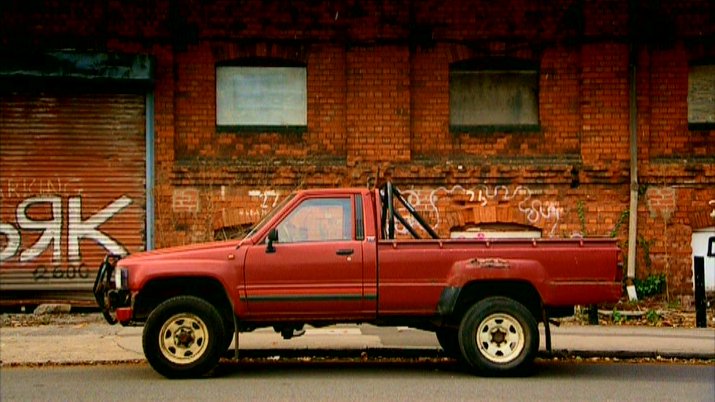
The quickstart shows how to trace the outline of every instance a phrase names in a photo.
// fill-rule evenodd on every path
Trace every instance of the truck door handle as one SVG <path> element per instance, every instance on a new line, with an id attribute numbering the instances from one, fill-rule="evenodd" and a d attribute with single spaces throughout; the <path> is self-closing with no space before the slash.
<path id="1" fill-rule="evenodd" d="M 351 255 L 355 252 L 354 251 L 353 249 L 340 249 L 336 251 L 336 255 L 347 256 Z"/>

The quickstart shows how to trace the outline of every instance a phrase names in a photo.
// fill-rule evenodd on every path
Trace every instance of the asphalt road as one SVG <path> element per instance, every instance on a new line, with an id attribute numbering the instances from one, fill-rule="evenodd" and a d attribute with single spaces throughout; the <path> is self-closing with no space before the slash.
<path id="1" fill-rule="evenodd" d="M 442 400 L 570 400 L 644 400 L 651 401 L 668 400 L 715 401 L 715 365 L 643 364 L 619 363 L 606 364 L 569 362 L 540 361 L 533 376 L 522 378 L 487 378 L 475 377 L 463 371 L 453 362 L 355 362 L 323 363 L 311 362 L 259 362 L 222 365 L 215 377 L 193 380 L 166 380 L 146 365 L 32 367 L 4 368 L 0 369 L 0 401 L 78 400 L 207 400 L 364 401 L 387 400 L 395 401 Z"/>

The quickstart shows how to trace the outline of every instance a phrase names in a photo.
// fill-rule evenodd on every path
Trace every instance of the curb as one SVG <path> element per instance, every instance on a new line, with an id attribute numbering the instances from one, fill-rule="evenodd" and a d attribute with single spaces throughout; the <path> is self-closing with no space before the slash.
<path id="1" fill-rule="evenodd" d="M 381 360 L 410 360 L 414 362 L 457 362 L 458 360 L 446 355 L 440 348 L 371 348 L 349 349 L 247 349 L 239 351 L 239 360 L 235 360 L 234 350 L 229 350 L 222 355 L 222 360 L 227 363 L 249 363 L 257 360 L 278 363 L 282 361 L 300 361 L 304 363 L 327 361 L 335 361 L 346 360 L 377 363 Z M 715 353 L 706 355 L 694 353 L 672 353 L 617 351 L 580 351 L 556 350 L 552 353 L 539 351 L 537 358 L 546 360 L 555 359 L 598 359 L 611 360 L 616 359 L 624 361 L 639 359 L 651 359 L 657 361 L 674 359 L 685 361 L 700 361 L 710 364 L 715 362 Z M 0 368 L 27 367 L 56 367 L 89 366 L 132 365 L 147 364 L 146 359 L 118 359 L 116 360 L 97 360 L 53 362 L 21 362 L 5 363 L 0 360 Z"/>
<path id="2" fill-rule="evenodd" d="M 309 357 L 332 359 L 378 358 L 391 359 L 401 358 L 410 359 L 453 359 L 442 350 L 428 347 L 424 348 L 388 348 L 338 349 L 329 350 L 325 349 L 253 349 L 239 350 L 239 359 L 264 359 L 287 358 L 291 359 Z M 536 356 L 543 359 L 560 358 L 615 358 L 624 360 L 649 358 L 658 359 L 701 360 L 706 361 L 715 360 L 715 351 L 713 354 L 656 352 L 610 351 L 555 350 L 551 353 L 540 351 Z M 233 359 L 235 355 L 233 350 L 229 350 L 222 357 Z"/>
<path id="3" fill-rule="evenodd" d="M 576 357 L 585 358 L 613 359 L 615 358 L 624 360 L 635 359 L 653 359 L 657 360 L 662 359 L 692 360 L 711 361 L 715 362 L 715 354 L 689 353 L 657 352 L 647 351 L 649 352 L 627 351 L 579 351 L 557 350 L 552 353 L 540 352 L 538 356 L 544 358 L 578 358 Z"/>

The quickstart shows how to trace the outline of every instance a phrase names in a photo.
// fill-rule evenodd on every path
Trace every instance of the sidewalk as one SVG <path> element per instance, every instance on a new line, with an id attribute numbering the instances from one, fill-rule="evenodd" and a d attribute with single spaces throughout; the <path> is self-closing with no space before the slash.
<path id="1" fill-rule="evenodd" d="M 97 322 L 72 325 L 48 325 L 29 327 L 0 327 L 0 361 L 1 366 L 43 364 L 82 364 L 108 362 L 127 362 L 144 361 L 141 338 L 142 328 L 114 326 Z M 261 329 L 254 332 L 241 334 L 239 352 L 242 357 L 309 356 L 358 356 L 365 350 L 370 356 L 407 357 L 433 357 L 441 355 L 439 344 L 432 333 L 407 328 L 381 328 L 368 325 L 341 325 L 322 328 L 309 328 L 304 336 L 285 341 L 270 329 Z M 564 356 L 631 358 L 648 357 L 699 359 L 715 359 L 715 328 L 701 329 L 615 326 L 552 326 L 552 345 L 555 355 Z M 545 356 L 545 345 L 542 326 L 541 346 L 542 356 Z"/>

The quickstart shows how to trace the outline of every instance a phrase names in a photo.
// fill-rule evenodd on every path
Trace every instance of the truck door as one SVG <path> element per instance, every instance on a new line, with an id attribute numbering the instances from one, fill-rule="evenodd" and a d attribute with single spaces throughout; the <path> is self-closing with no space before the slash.
<path id="1" fill-rule="evenodd" d="M 363 298 L 363 258 L 362 241 L 356 238 L 356 220 L 353 196 L 346 195 L 341 197 L 311 197 L 303 200 L 282 220 L 277 224 L 278 241 L 274 242 L 272 248 L 268 248 L 265 241 L 250 248 L 247 253 L 245 267 L 246 298 L 249 314 L 266 318 L 311 319 L 330 318 L 337 315 L 342 318 L 356 318 L 365 317 L 361 314 Z"/>

